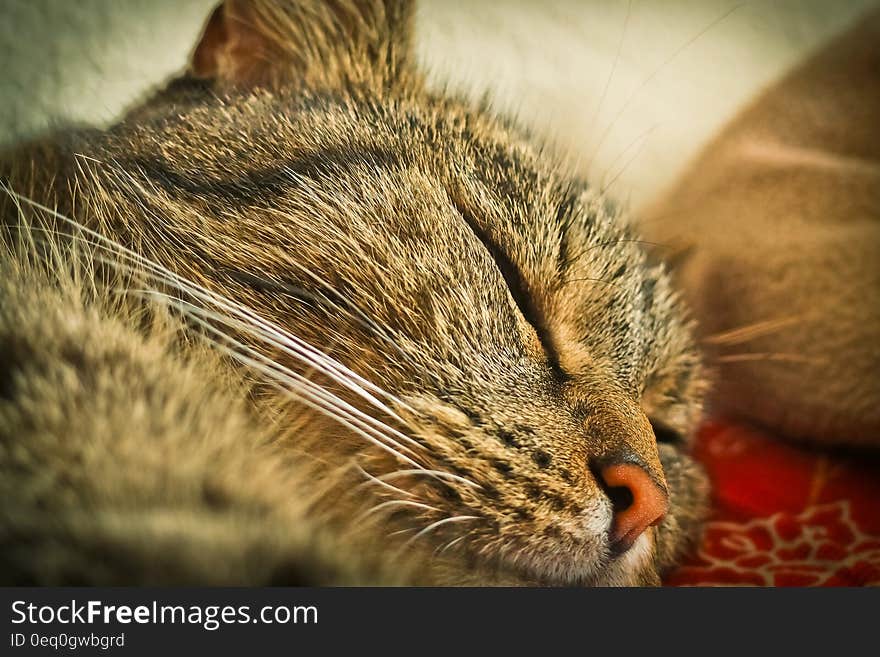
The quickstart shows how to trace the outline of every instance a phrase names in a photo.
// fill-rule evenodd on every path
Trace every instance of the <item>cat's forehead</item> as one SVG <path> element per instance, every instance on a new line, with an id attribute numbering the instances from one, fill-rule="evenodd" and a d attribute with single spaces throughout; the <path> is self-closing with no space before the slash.
<path id="1" fill-rule="evenodd" d="M 139 117 L 134 131 L 122 139 L 122 165 L 147 175 L 152 186 L 182 205 L 193 205 L 217 222 L 217 231 L 238 242 L 239 259 L 249 259 L 262 274 L 303 285 L 303 269 L 357 300 L 376 321 L 390 323 L 447 358 L 451 351 L 480 353 L 492 346 L 524 353 L 522 318 L 534 328 L 547 351 L 575 368 L 600 369 L 635 391 L 650 367 L 659 327 L 678 321 L 676 306 L 666 302 L 668 285 L 662 272 L 647 267 L 642 250 L 617 211 L 583 181 L 568 175 L 553 157 L 507 123 L 449 99 L 418 95 L 381 96 L 275 90 L 220 95 L 197 86 L 185 86 L 155 103 L 154 117 Z M 230 257 L 221 243 L 218 259 Z"/>

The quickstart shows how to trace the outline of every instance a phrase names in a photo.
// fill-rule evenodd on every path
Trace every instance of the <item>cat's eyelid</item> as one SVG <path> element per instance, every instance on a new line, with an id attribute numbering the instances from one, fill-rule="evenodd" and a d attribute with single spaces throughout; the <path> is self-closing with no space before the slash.
<path id="1" fill-rule="evenodd" d="M 467 208 L 456 200 L 455 196 L 450 194 L 453 205 L 468 227 L 490 255 L 503 279 L 508 290 L 521 315 L 534 330 L 537 335 L 552 371 L 562 378 L 568 378 L 568 374 L 562 369 L 556 349 L 549 339 L 549 333 L 542 313 L 532 300 L 528 285 L 518 267 L 479 225 Z"/>

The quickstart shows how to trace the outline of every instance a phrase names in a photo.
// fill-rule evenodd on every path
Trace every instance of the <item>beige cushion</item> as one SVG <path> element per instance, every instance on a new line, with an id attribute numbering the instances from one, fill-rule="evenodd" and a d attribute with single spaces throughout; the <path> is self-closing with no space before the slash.
<path id="1" fill-rule="evenodd" d="M 765 92 L 723 130 L 672 188 L 644 212 L 642 230 L 646 238 L 685 252 L 678 274 L 717 367 L 716 409 L 750 419 L 793 437 L 829 443 L 880 445 L 880 12 L 873 12 Z"/>

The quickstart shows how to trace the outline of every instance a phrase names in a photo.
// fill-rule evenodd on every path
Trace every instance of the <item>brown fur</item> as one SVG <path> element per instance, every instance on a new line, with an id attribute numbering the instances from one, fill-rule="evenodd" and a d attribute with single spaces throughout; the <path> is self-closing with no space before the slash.
<path id="1" fill-rule="evenodd" d="M 0 286 L 0 346 L 5 370 L 0 408 L 0 467 L 8 487 L 0 523 L 5 577 L 16 581 L 308 583 L 656 584 L 696 534 L 706 495 L 704 478 L 684 452 L 699 419 L 705 380 L 687 316 L 661 265 L 649 261 L 623 216 L 513 125 L 454 98 L 428 94 L 408 57 L 409 2 L 230 2 L 213 18 L 196 53 L 195 72 L 218 77 L 207 82 L 185 77 L 107 132 L 68 131 L 9 154 L 4 175 L 13 189 L 59 212 L 42 211 L 13 194 L 6 202 L 9 275 Z M 593 473 L 609 459 L 637 462 L 670 494 L 670 513 L 626 554 L 615 558 L 609 541 L 612 503 Z M 334 360 L 301 352 L 298 339 Z M 652 425 L 670 439 L 657 447 Z M 114 240 L 111 247 L 80 227 Z"/>
<path id="2" fill-rule="evenodd" d="M 691 253 L 680 269 L 679 280 L 701 320 L 702 331 L 712 344 L 719 372 L 713 403 L 719 409 L 756 421 L 790 437 L 821 443 L 860 446 L 880 446 L 880 252 L 880 48 L 880 12 L 874 11 L 768 90 L 725 129 L 670 191 L 646 213 L 642 229 L 652 240 L 688 248 Z"/>

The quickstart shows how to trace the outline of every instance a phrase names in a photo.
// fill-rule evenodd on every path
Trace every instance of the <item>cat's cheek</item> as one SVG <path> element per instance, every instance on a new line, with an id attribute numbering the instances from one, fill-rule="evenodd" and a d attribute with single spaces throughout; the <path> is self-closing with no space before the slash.
<path id="1" fill-rule="evenodd" d="M 628 587 L 659 586 L 661 582 L 656 565 L 656 533 L 653 529 L 642 534 L 627 552 L 612 561 L 604 573 L 595 584 L 599 586 Z"/>
<path id="2" fill-rule="evenodd" d="M 709 481 L 703 468 L 689 456 L 670 445 L 661 444 L 660 449 L 660 456 L 666 476 L 669 493 L 669 511 L 663 521 L 656 529 L 657 542 L 656 549 L 656 568 L 662 574 L 676 566 L 698 541 L 707 512 L 710 490 Z"/>

